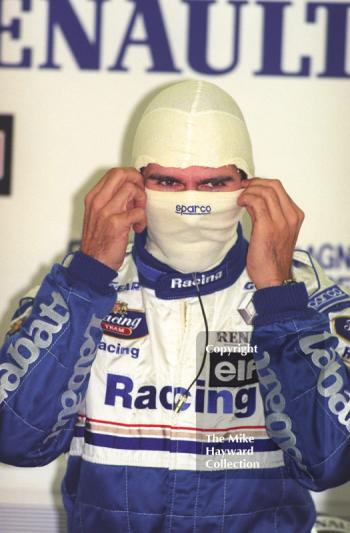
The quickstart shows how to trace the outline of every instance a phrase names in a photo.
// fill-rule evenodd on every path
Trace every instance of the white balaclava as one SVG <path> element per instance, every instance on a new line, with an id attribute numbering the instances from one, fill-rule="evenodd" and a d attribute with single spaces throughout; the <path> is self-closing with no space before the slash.
<path id="1" fill-rule="evenodd" d="M 139 170 L 152 162 L 165 167 L 187 168 L 193 166 L 199 166 L 215 168 L 232 164 L 245 171 L 249 177 L 254 175 L 254 169 L 251 144 L 244 118 L 238 106 L 231 96 L 212 83 L 190 80 L 171 85 L 157 94 L 146 109 L 139 123 L 135 136 L 132 153 L 134 166 Z M 186 191 L 180 192 L 163 192 L 146 189 L 147 199 L 147 238 L 146 249 L 159 260 L 183 273 L 207 271 L 219 264 L 237 239 L 237 226 L 243 210 L 235 202 L 241 191 L 227 192 Z"/>

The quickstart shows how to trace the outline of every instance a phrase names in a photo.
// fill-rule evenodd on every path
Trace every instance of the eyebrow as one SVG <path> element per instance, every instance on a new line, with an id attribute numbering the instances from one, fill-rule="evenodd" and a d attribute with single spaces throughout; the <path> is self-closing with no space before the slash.
<path id="1" fill-rule="evenodd" d="M 149 176 L 144 176 L 145 179 L 148 180 L 158 181 L 166 179 L 170 179 L 173 180 L 178 183 L 184 183 L 178 178 L 176 178 L 172 176 L 159 174 L 152 174 Z"/>
<path id="2" fill-rule="evenodd" d="M 199 184 L 206 184 L 212 182 L 210 181 L 215 181 L 226 182 L 231 181 L 235 178 L 232 176 L 214 176 L 212 177 L 200 180 Z"/>
<path id="3" fill-rule="evenodd" d="M 166 179 L 170 179 L 177 183 L 182 183 L 184 182 L 180 179 L 182 178 L 178 178 L 168 175 L 156 174 L 152 174 L 148 177 L 144 176 L 146 180 L 149 180 L 158 181 Z M 212 176 L 212 177 L 199 180 L 199 183 L 204 185 L 214 181 L 226 182 L 234 180 L 234 176 Z"/>

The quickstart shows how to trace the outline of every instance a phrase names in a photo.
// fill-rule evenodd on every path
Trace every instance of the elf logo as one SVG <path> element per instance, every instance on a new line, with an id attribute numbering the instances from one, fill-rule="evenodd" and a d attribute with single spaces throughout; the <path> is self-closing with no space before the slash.
<path id="1" fill-rule="evenodd" d="M 224 355 L 220 353 L 210 352 L 210 366 L 209 387 L 224 387 L 228 388 L 240 387 L 253 384 L 259 381 L 256 368 L 256 364 L 252 355 L 250 354 L 244 355 L 237 353 L 233 353 Z"/>
<path id="2" fill-rule="evenodd" d="M 211 206 L 209 205 L 191 205 L 177 204 L 176 207 L 175 212 L 176 214 L 185 215 L 206 215 L 211 213 Z"/>

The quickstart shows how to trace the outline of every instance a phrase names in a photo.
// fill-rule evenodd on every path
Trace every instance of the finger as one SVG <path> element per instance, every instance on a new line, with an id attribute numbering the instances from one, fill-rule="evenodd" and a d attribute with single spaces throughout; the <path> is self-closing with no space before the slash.
<path id="1" fill-rule="evenodd" d="M 88 207 L 91 203 L 93 199 L 101 190 L 108 179 L 113 175 L 118 174 L 116 173 L 122 169 L 114 168 L 112 168 L 104 174 L 91 190 L 88 193 L 85 198 L 85 206 Z"/>
<path id="2" fill-rule="evenodd" d="M 83 229 L 83 240 L 90 231 L 92 226 L 95 224 L 95 217 L 91 216 L 92 212 L 97 212 L 108 203 L 114 190 L 118 190 L 126 181 L 132 182 L 140 188 L 140 190 L 144 190 L 143 179 L 140 173 L 135 168 L 112 168 L 105 174 L 85 198 L 85 205 Z"/>
<path id="3" fill-rule="evenodd" d="M 127 237 L 132 226 L 136 232 L 140 232 L 144 230 L 147 224 L 145 210 L 141 208 L 135 208 L 123 214 L 115 214 L 109 217 L 108 221 L 104 221 L 102 225 L 104 236 L 107 240 L 111 240 L 114 242 L 118 242 L 122 238 Z"/>
<path id="4" fill-rule="evenodd" d="M 98 210 L 104 207 L 115 193 L 128 181 L 135 184 L 137 186 L 142 190 L 144 190 L 143 178 L 137 170 L 132 168 L 114 168 L 107 172 L 105 175 L 89 193 L 86 198 L 86 202 L 88 206 L 93 204 L 94 208 Z"/>
<path id="5" fill-rule="evenodd" d="M 250 192 L 246 191 L 239 196 L 237 202 L 239 206 L 246 207 L 254 222 L 260 220 L 264 220 L 270 223 L 271 225 L 272 221 L 268 207 L 264 198 L 260 195 L 254 194 Z"/>
<path id="6" fill-rule="evenodd" d="M 91 216 L 91 212 L 93 207 L 95 208 L 94 200 L 103 188 L 107 181 L 107 180 L 111 180 L 112 176 L 116 176 L 121 174 L 122 169 L 112 168 L 105 174 L 89 192 L 86 196 L 84 200 L 85 208 L 84 213 L 83 232 L 82 237 L 83 242 L 87 234 L 89 234 L 91 227 L 96 223 Z"/>
<path id="7" fill-rule="evenodd" d="M 281 182 L 279 180 L 275 179 L 251 178 L 249 186 L 245 185 L 245 188 L 256 185 L 268 186 L 274 189 L 278 197 L 283 212 L 289 224 L 295 227 L 300 227 L 299 224 L 301 225 L 303 218 L 303 213 L 301 210 L 288 194 Z"/>
<path id="8" fill-rule="evenodd" d="M 265 201 L 271 218 L 274 223 L 278 225 L 282 229 L 287 225 L 287 221 L 284 215 L 278 196 L 273 188 L 271 187 L 259 185 L 251 185 L 249 188 L 245 188 L 245 190 L 252 194 L 263 197 Z"/>
<path id="9" fill-rule="evenodd" d="M 108 202 L 118 191 L 124 184 L 128 182 L 132 183 L 136 186 L 141 190 L 144 190 L 143 178 L 142 178 L 141 174 L 134 169 L 128 169 L 117 169 L 117 172 L 111 174 L 107 176 L 100 190 L 96 194 L 93 201 L 97 209 L 100 209 L 105 206 Z"/>
<path id="10" fill-rule="evenodd" d="M 127 181 L 109 201 L 99 212 L 106 217 L 110 216 L 113 214 L 123 213 L 132 209 L 132 208 L 139 207 L 144 209 L 146 205 L 146 193 L 133 183 Z"/>
<path id="11" fill-rule="evenodd" d="M 137 207 L 127 212 L 127 223 L 130 224 L 133 228 L 135 232 L 140 233 L 146 228 L 147 224 L 146 214 L 145 209 L 138 207 Z"/>

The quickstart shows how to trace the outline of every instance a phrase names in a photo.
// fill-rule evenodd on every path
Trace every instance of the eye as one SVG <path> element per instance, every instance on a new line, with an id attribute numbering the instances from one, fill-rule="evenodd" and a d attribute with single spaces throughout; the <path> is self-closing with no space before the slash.
<path id="1" fill-rule="evenodd" d="M 219 190 L 226 187 L 233 180 L 229 180 L 226 178 L 213 178 L 211 179 L 205 180 L 205 181 L 201 183 L 200 188 L 206 190 L 212 190 L 214 189 Z"/>
<path id="2" fill-rule="evenodd" d="M 171 176 L 154 176 L 154 175 L 147 178 L 146 177 L 146 181 L 149 187 L 153 189 L 160 190 L 167 190 L 176 191 L 183 190 L 184 184 L 178 179 Z"/>
<path id="3" fill-rule="evenodd" d="M 226 180 L 214 179 L 209 182 L 208 181 L 208 186 L 213 187 L 220 187 L 225 186 L 226 182 Z"/>
<path id="4" fill-rule="evenodd" d="M 175 185 L 179 185 L 179 182 L 173 178 L 169 177 L 165 177 L 163 178 L 158 178 L 157 183 L 160 185 L 167 187 L 171 187 Z"/>

